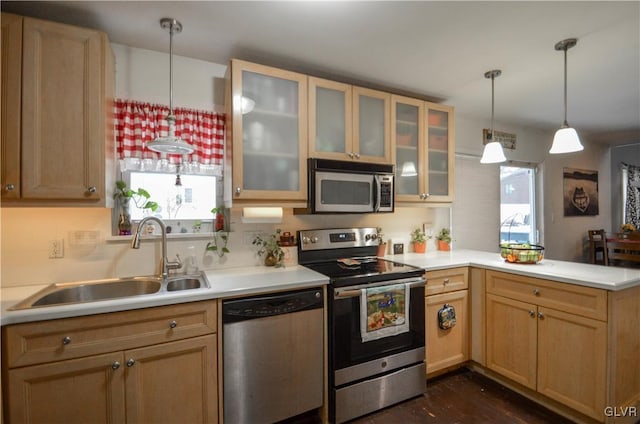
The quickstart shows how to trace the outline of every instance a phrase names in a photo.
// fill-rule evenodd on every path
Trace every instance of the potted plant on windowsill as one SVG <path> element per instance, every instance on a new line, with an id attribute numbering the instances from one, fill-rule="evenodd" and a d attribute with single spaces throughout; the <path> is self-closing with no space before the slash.
<path id="1" fill-rule="evenodd" d="M 431 238 L 430 236 L 426 236 L 425 232 L 421 228 L 417 228 L 411 232 L 411 241 L 413 244 L 415 254 L 416 253 L 425 253 L 426 249 L 426 243 L 427 239 Z"/>
<path id="2" fill-rule="evenodd" d="M 378 245 L 377 256 L 380 257 L 384 257 L 387 249 L 387 244 L 385 240 L 384 239 L 384 235 L 381 227 L 376 227 L 376 237 L 378 241 Z"/>
<path id="3" fill-rule="evenodd" d="M 438 249 L 444 251 L 450 251 L 450 245 L 452 238 L 451 240 L 450 229 L 448 228 L 442 228 L 436 237 L 438 241 Z"/>
<path id="4" fill-rule="evenodd" d="M 130 206 L 130 201 L 133 200 L 135 206 L 141 209 L 148 209 L 155 212 L 158 208 L 157 202 L 149 200 L 151 196 L 145 189 L 141 188 L 134 190 L 127 188 L 127 183 L 119 179 L 116 183 L 116 189 L 113 196 L 118 204 L 119 208 L 118 225 L 119 235 L 130 235 L 132 226 L 131 222 L 131 218 L 129 210 Z"/>
<path id="5" fill-rule="evenodd" d="M 264 262 L 265 266 L 271 266 L 280 267 L 285 266 L 283 262 L 285 255 L 285 253 L 278 243 L 280 236 L 281 230 L 277 228 L 276 232 L 264 237 L 258 234 L 251 243 L 259 248 L 258 253 L 259 256 L 264 256 Z"/>

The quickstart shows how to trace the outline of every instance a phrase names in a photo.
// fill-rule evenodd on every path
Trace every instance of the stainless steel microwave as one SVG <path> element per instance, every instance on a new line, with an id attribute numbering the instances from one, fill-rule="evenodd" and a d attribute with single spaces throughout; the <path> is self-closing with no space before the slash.
<path id="1" fill-rule="evenodd" d="M 309 184 L 309 206 L 312 213 L 371 213 L 394 212 L 394 165 L 388 164 L 367 163 L 351 161 L 344 161 L 310 158 L 308 162 Z"/>

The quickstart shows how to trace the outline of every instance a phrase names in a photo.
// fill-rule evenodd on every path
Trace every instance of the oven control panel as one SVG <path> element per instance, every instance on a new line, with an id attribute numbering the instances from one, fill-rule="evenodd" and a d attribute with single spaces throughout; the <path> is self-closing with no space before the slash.
<path id="1" fill-rule="evenodd" d="M 360 247 L 377 246 L 379 243 L 376 228 L 371 227 L 365 228 L 351 228 L 333 229 L 307 230 L 299 231 L 300 250 L 319 250 L 352 247 Z"/>

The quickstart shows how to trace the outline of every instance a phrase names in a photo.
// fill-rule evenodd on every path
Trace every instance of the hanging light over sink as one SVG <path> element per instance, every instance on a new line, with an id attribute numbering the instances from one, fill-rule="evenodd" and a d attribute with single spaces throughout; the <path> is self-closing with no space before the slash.
<path id="1" fill-rule="evenodd" d="M 173 54 L 172 49 L 174 33 L 180 33 L 182 30 L 182 24 L 174 18 L 164 18 L 159 21 L 162 28 L 169 31 L 170 36 L 169 57 L 170 61 L 169 72 L 170 81 L 169 88 L 169 112 L 166 118 L 169 126 L 169 131 L 167 136 L 163 137 L 159 137 L 147 144 L 147 148 L 153 151 L 161 153 L 178 154 L 191 154 L 195 149 L 189 144 L 180 138 L 175 136 L 175 116 L 173 113 L 173 91 L 172 87 L 173 79 Z"/>

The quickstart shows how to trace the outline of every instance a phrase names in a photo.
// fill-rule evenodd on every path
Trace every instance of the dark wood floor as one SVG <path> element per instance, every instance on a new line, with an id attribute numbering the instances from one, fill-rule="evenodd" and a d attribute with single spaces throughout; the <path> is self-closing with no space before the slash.
<path id="1" fill-rule="evenodd" d="M 563 424 L 572 422 L 544 408 L 516 393 L 477 373 L 464 369 L 428 381 L 426 394 L 422 397 L 415 398 L 349 422 L 352 424 L 388 424 L 392 423 L 409 424 L 419 423 L 438 424 L 508 424 Z"/>

